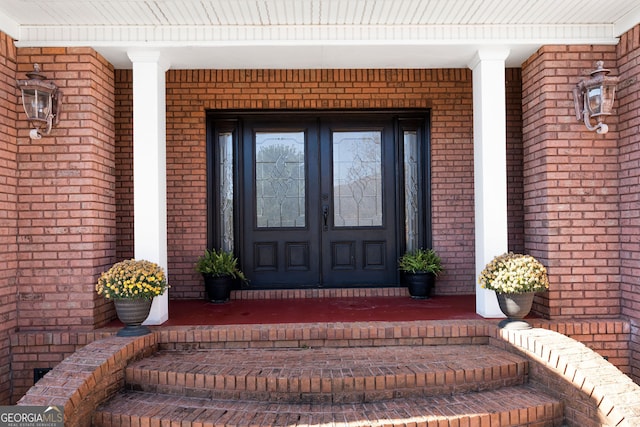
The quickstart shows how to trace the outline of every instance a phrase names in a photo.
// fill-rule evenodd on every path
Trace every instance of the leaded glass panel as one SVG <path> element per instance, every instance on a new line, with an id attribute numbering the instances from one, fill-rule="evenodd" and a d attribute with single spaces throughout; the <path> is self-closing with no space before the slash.
<path id="1" fill-rule="evenodd" d="M 305 178 L 305 132 L 256 132 L 255 137 L 255 153 L 256 223 L 258 228 L 298 228 L 306 226 L 305 207 L 306 203 L 305 196 L 306 185 Z"/>
<path id="2" fill-rule="evenodd" d="M 406 248 L 408 251 L 418 249 L 419 245 L 419 171 L 418 155 L 419 151 L 417 131 L 405 131 L 403 135 L 404 151 L 404 167 L 405 231 Z"/>
<path id="3" fill-rule="evenodd" d="M 380 131 L 351 131 L 347 132 L 332 132 L 333 166 L 334 227 L 369 227 L 382 225 L 382 190 L 381 141 L 382 135 Z"/>
<path id="4" fill-rule="evenodd" d="M 221 245 L 223 250 L 233 252 L 234 248 L 234 220 L 233 197 L 234 192 L 233 183 L 233 132 L 225 132 L 219 134 L 217 147 L 218 153 L 217 157 L 218 161 L 218 177 L 220 196 L 220 210 L 219 210 L 221 229 Z"/>

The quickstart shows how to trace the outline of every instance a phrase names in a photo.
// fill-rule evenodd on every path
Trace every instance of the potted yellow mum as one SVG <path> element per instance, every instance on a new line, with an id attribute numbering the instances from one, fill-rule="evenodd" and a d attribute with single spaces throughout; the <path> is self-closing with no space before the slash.
<path id="1" fill-rule="evenodd" d="M 532 255 L 518 254 L 509 252 L 496 257 L 486 265 L 479 277 L 479 282 L 482 288 L 495 291 L 501 311 L 507 316 L 506 320 L 501 322 L 499 326 L 511 329 L 521 329 L 531 327 L 523 319 L 530 312 L 535 293 L 545 291 L 550 287 L 546 268 L 536 259 Z"/>
<path id="2" fill-rule="evenodd" d="M 163 294 L 168 287 L 166 276 L 163 269 L 158 264 L 145 260 L 130 259 L 116 263 L 99 277 L 96 286 L 96 292 L 100 295 L 113 300 L 118 317 L 126 326 L 116 334 L 120 336 L 136 336 L 148 334 L 151 330 L 141 325 L 148 316 L 153 298 Z"/>

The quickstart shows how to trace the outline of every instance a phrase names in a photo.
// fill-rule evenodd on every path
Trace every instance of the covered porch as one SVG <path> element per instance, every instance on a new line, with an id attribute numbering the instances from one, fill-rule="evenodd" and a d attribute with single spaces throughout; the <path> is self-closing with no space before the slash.
<path id="1" fill-rule="evenodd" d="M 572 117 L 570 91 L 596 59 L 612 59 L 620 36 L 637 24 L 640 9 L 630 1 L 618 1 L 601 11 L 598 2 L 570 2 L 558 10 L 543 1 L 528 3 L 527 8 L 502 0 L 466 3 L 405 1 L 379 3 L 317 1 L 294 6 L 285 0 L 270 0 L 260 4 L 184 1 L 169 5 L 148 2 L 106 2 L 100 7 L 58 1 L 53 15 L 36 3 L 15 3 L 2 12 L 4 27 L 20 52 L 19 69 L 24 72 L 36 61 L 54 70 L 67 60 L 73 69 L 74 49 L 93 49 L 100 57 L 91 71 L 115 72 L 115 171 L 108 179 L 115 188 L 116 217 L 97 233 L 108 240 L 115 226 L 117 243 L 92 268 L 98 272 L 115 259 L 134 257 L 155 261 L 167 269 L 175 298 L 194 297 L 198 279 L 191 267 L 203 248 L 214 246 L 206 221 L 215 212 L 205 185 L 211 159 L 207 158 L 205 121 L 206 111 L 245 110 L 293 111 L 415 108 L 432 112 L 429 185 L 434 185 L 425 217 L 433 226 L 432 238 L 426 244 L 441 252 L 454 287 L 448 293 L 476 294 L 475 312 L 489 318 L 500 314 L 493 294 L 475 284 L 479 270 L 494 256 L 512 249 L 527 251 L 548 264 L 558 262 L 557 243 L 548 241 L 556 227 L 545 221 L 556 213 L 537 185 L 555 185 L 538 166 L 538 139 L 550 138 L 573 146 L 578 139 L 589 145 L 593 139 Z M 161 324 L 168 319 L 168 294 L 156 300 L 148 323 Z M 73 108 L 68 111 L 52 136 L 74 135 Z M 539 314 L 560 314 L 558 295 L 539 300 Z M 96 312 L 104 313 L 107 308 L 94 298 Z M 136 17 L 134 23 L 124 19 L 123 10 Z M 368 87 L 360 95 L 346 87 Z M 518 234 L 518 242 L 509 244 L 510 232 Z M 46 49 L 61 46 L 60 57 Z M 104 212 L 112 212 L 113 203 L 106 203 Z M 515 217 L 509 218 L 509 209 L 519 209 Z M 540 156 L 562 156 L 549 150 Z M 592 10 L 600 11 L 594 24 Z M 516 154 L 506 152 L 512 143 Z M 565 64 L 558 67 L 563 51 Z M 107 320 L 102 315 L 93 325 Z M 94 182 L 103 191 L 104 182 Z"/>

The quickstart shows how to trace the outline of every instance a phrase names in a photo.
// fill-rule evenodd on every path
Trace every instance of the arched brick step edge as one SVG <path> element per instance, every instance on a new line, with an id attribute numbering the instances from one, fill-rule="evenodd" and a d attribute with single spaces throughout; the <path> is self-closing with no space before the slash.
<path id="1" fill-rule="evenodd" d="M 490 343 L 529 358 L 529 381 L 565 404 L 565 420 L 568 426 L 577 427 L 599 427 L 603 426 L 630 427 L 640 427 L 640 386 L 601 356 L 578 341 L 553 331 L 535 328 L 529 330 L 515 331 L 504 330 L 496 328 L 495 338 L 490 339 Z"/>
<path id="2" fill-rule="evenodd" d="M 358 404 L 296 404 L 193 398 L 138 392 L 121 393 L 94 414 L 93 423 L 94 427 L 175 425 L 185 427 L 208 426 L 213 427 L 234 426 L 238 427 L 267 426 L 307 427 L 312 426 L 375 426 L 396 427 L 419 426 L 534 426 L 557 427 L 562 426 L 563 412 L 561 403 L 536 389 L 529 386 L 517 386 L 488 391 L 433 397 L 397 399 L 389 401 Z"/>
<path id="3" fill-rule="evenodd" d="M 153 354 L 157 349 L 155 333 L 140 337 L 109 337 L 92 342 L 66 358 L 32 387 L 17 405 L 60 405 L 64 407 L 64 427 L 77 427 L 90 426 L 92 415 L 98 406 L 111 398 L 124 387 L 125 368 L 131 362 Z"/>

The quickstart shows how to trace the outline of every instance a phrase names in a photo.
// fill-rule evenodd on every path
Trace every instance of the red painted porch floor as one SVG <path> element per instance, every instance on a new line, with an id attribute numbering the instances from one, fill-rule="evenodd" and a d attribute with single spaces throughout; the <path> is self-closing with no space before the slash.
<path id="1" fill-rule="evenodd" d="M 162 326 L 201 325 L 262 324 L 285 323 L 347 322 L 431 320 L 482 319 L 475 312 L 475 295 L 437 296 L 424 300 L 419 300 L 404 296 L 325 298 L 232 300 L 222 304 L 216 304 L 203 300 L 169 300 L 169 320 Z M 108 326 L 119 326 L 121 322 L 115 321 Z"/>

